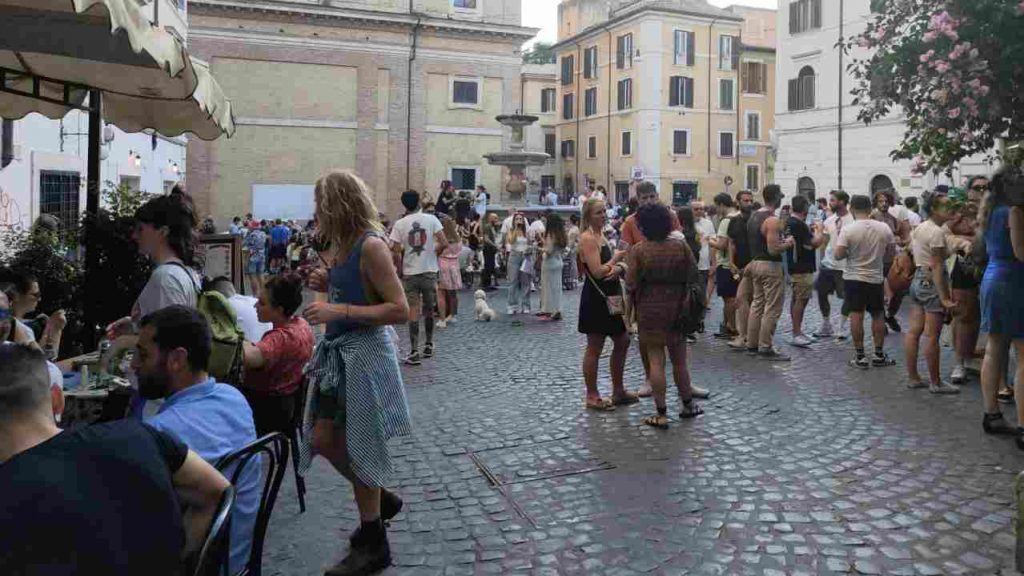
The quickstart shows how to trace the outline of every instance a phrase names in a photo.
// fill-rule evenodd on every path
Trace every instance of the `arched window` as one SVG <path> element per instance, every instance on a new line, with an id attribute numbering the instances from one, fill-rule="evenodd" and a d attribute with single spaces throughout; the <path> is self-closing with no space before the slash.
<path id="1" fill-rule="evenodd" d="M 799 194 L 807 198 L 809 202 L 814 203 L 816 199 L 816 189 L 814 181 L 810 178 L 805 176 L 798 179 L 797 186 Z"/>
<path id="2" fill-rule="evenodd" d="M 815 93 L 816 75 L 814 69 L 810 66 L 804 66 L 800 71 L 797 78 L 789 80 L 789 111 L 795 111 L 813 109 L 815 106 Z"/>
<path id="3" fill-rule="evenodd" d="M 871 179 L 870 187 L 872 198 L 879 192 L 894 192 L 895 188 L 890 178 L 884 175 L 878 175 Z"/>

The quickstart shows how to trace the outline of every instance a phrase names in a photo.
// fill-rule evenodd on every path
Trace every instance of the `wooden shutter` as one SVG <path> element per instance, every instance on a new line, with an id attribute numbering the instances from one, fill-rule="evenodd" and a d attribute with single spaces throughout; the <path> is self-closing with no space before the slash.
<path id="1" fill-rule="evenodd" d="M 740 62 L 740 38 L 737 36 L 731 36 L 731 58 L 732 56 L 731 69 L 734 70 L 738 70 Z"/>
<path id="2" fill-rule="evenodd" d="M 791 2 L 789 5 L 789 33 L 792 35 L 799 32 L 799 2 Z"/>
<path id="3" fill-rule="evenodd" d="M 620 36 L 617 38 L 616 59 L 616 65 L 617 69 L 624 69 L 625 49 L 625 36 Z"/>
<path id="4" fill-rule="evenodd" d="M 681 95 L 682 85 L 682 78 L 678 76 L 672 76 L 670 79 L 670 95 L 669 106 L 677 106 L 681 105 L 682 99 Z"/>
<path id="5" fill-rule="evenodd" d="M 694 82 L 693 78 L 685 77 L 683 79 L 683 93 L 684 97 L 683 104 L 686 108 L 694 108 Z"/>
<path id="6" fill-rule="evenodd" d="M 819 29 L 822 27 L 822 9 L 821 0 L 810 0 L 811 4 L 811 17 L 810 28 Z"/>
<path id="7" fill-rule="evenodd" d="M 800 79 L 790 79 L 788 82 L 788 110 L 791 111 L 799 110 L 799 97 Z"/>
<path id="8" fill-rule="evenodd" d="M 801 77 L 800 96 L 799 100 L 801 105 L 801 109 L 811 109 L 815 107 L 815 75 L 809 75 Z"/>
<path id="9" fill-rule="evenodd" d="M 751 76 L 751 72 L 754 64 L 748 62 L 742 64 L 740 72 L 741 90 L 744 93 L 752 93 Z"/>
<path id="10" fill-rule="evenodd" d="M 684 31 L 676 30 L 673 34 L 673 64 L 677 65 L 681 63 L 679 59 L 685 44 L 684 39 Z"/>
<path id="11" fill-rule="evenodd" d="M 695 34 L 692 32 L 685 32 L 686 48 L 686 66 L 695 66 Z"/>

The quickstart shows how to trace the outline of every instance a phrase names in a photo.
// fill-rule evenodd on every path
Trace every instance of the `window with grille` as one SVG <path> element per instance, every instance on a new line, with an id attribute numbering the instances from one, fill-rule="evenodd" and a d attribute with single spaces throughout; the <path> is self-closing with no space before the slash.
<path id="1" fill-rule="evenodd" d="M 561 81 L 562 85 L 571 85 L 574 81 L 574 76 L 575 58 L 573 54 L 562 58 L 561 63 Z"/>
<path id="2" fill-rule="evenodd" d="M 568 120 L 572 120 L 575 116 L 575 105 L 574 94 L 564 94 L 563 97 L 563 119 Z"/>
<path id="3" fill-rule="evenodd" d="M 748 190 L 755 191 L 760 190 L 760 165 L 753 164 L 755 165 L 747 165 L 746 170 L 745 189 Z"/>
<path id="4" fill-rule="evenodd" d="M 795 34 L 822 27 L 822 5 L 821 0 L 798 0 L 789 3 L 789 30 L 790 34 Z"/>
<path id="5" fill-rule="evenodd" d="M 618 82 L 617 89 L 617 98 L 618 110 L 624 110 L 632 108 L 632 83 L 631 79 L 625 79 Z"/>
<path id="6" fill-rule="evenodd" d="M 719 38 L 719 69 L 725 71 L 737 70 L 738 66 L 739 51 L 738 48 L 738 37 L 726 35 L 721 35 Z"/>
<path id="7" fill-rule="evenodd" d="M 732 132 L 722 132 L 719 136 L 719 157 L 726 158 L 730 158 L 734 157 L 735 151 L 735 134 Z"/>
<path id="8" fill-rule="evenodd" d="M 554 190 L 556 185 L 556 179 L 554 175 L 541 175 L 541 188 L 545 190 Z"/>
<path id="9" fill-rule="evenodd" d="M 724 78 L 719 80 L 720 86 L 719 108 L 722 110 L 734 110 L 734 80 L 730 78 Z"/>
<path id="10" fill-rule="evenodd" d="M 621 133 L 621 143 L 620 150 L 622 156 L 628 156 L 632 155 L 632 132 L 626 131 Z"/>
<path id="11" fill-rule="evenodd" d="M 695 37 L 693 32 L 682 30 L 674 30 L 674 56 L 673 60 L 675 65 L 695 66 Z"/>
<path id="12" fill-rule="evenodd" d="M 801 69 L 797 78 L 789 80 L 788 89 L 788 109 L 792 111 L 807 110 L 815 108 L 815 91 L 816 77 L 814 69 L 809 66 L 806 66 Z"/>
<path id="13" fill-rule="evenodd" d="M 583 66 L 584 78 L 589 79 L 597 78 L 598 74 L 598 46 L 594 46 L 584 51 L 584 62 Z"/>
<path id="14" fill-rule="evenodd" d="M 587 143 L 587 155 L 588 159 L 593 159 L 597 158 L 597 140 L 596 136 L 589 136 Z"/>
<path id="15" fill-rule="evenodd" d="M 691 181 L 683 181 L 681 182 L 673 182 L 672 188 L 673 188 L 672 202 L 674 206 L 686 206 L 693 202 L 698 196 L 698 183 Z"/>
<path id="16" fill-rule="evenodd" d="M 557 96 L 555 88 L 547 88 L 541 90 L 541 113 L 550 113 L 555 111 L 556 107 L 556 100 Z"/>
<path id="17" fill-rule="evenodd" d="M 672 153 L 675 155 L 688 155 L 690 146 L 690 134 L 689 130 L 673 130 L 673 138 Z"/>
<path id="18" fill-rule="evenodd" d="M 693 78 L 681 76 L 672 76 L 670 79 L 670 91 L 669 106 L 680 106 L 686 108 L 693 108 L 694 104 L 694 82 Z"/>
<path id="19" fill-rule="evenodd" d="M 616 203 L 621 204 L 627 203 L 629 200 L 629 182 L 616 181 L 615 184 L 615 199 Z"/>
<path id="20" fill-rule="evenodd" d="M 633 37 L 632 33 L 617 37 L 616 66 L 619 69 L 624 69 L 631 68 L 633 63 Z"/>
<path id="21" fill-rule="evenodd" d="M 595 86 L 594 88 L 590 88 L 585 91 L 585 108 L 584 112 L 585 116 L 591 116 L 597 114 L 597 89 Z"/>
<path id="22" fill-rule="evenodd" d="M 767 94 L 767 64 L 758 62 L 744 62 L 741 67 L 741 81 L 742 89 L 745 94 Z"/>
<path id="23" fill-rule="evenodd" d="M 760 114 L 757 112 L 746 112 L 746 140 L 755 141 L 760 140 Z"/>
<path id="24" fill-rule="evenodd" d="M 567 197 L 571 196 L 574 192 L 573 178 L 570 176 L 566 176 L 563 180 L 563 194 Z"/>
<path id="25" fill-rule="evenodd" d="M 73 172 L 60 172 L 42 171 L 40 175 L 40 213 L 52 215 L 60 221 L 60 235 L 63 240 L 77 229 L 79 222 L 79 215 L 81 180 L 80 174 Z"/>
<path id="26" fill-rule="evenodd" d="M 479 82 L 474 80 L 454 80 L 452 90 L 452 99 L 454 104 L 475 105 L 479 104 Z"/>
<path id="27" fill-rule="evenodd" d="M 477 170 L 474 168 L 451 168 L 451 181 L 453 186 L 458 190 L 473 190 L 476 188 Z"/>
<path id="28" fill-rule="evenodd" d="M 546 133 L 545 136 L 545 151 L 551 158 L 555 158 L 556 154 L 556 135 L 553 133 Z"/>
<path id="29" fill-rule="evenodd" d="M 564 158 L 575 158 L 575 140 L 563 140 L 561 143 L 561 156 Z"/>

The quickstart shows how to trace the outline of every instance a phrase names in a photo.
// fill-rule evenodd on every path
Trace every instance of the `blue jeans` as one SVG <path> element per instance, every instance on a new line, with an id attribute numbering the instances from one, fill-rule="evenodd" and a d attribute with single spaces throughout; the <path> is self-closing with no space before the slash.
<path id="1" fill-rule="evenodd" d="M 509 283 L 508 302 L 508 307 L 530 309 L 530 292 L 532 281 L 532 274 L 527 274 L 520 271 L 522 265 L 526 255 L 522 253 L 511 252 L 509 255 L 507 278 Z"/>

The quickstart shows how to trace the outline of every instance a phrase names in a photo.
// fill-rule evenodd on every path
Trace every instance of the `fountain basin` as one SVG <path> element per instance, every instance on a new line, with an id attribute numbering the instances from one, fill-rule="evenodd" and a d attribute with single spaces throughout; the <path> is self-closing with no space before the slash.
<path id="1" fill-rule="evenodd" d="M 509 115 L 500 115 L 495 118 L 498 122 L 506 126 L 515 127 L 522 127 L 530 125 L 536 122 L 540 118 L 536 116 L 517 114 L 511 114 Z"/>
<path id="2" fill-rule="evenodd" d="M 507 151 L 488 154 L 483 156 L 491 165 L 517 167 L 532 166 L 542 166 L 551 158 L 548 154 L 537 152 L 529 152 Z"/>

